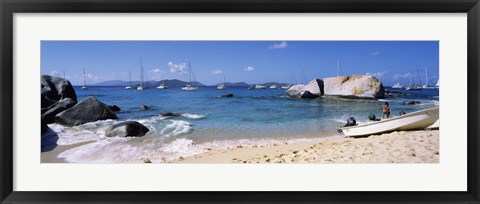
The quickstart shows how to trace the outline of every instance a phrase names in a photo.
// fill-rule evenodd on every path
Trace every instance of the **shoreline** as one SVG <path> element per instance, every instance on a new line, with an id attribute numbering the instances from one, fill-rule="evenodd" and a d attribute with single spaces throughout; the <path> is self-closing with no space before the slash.
<path id="1" fill-rule="evenodd" d="M 179 157 L 171 161 L 157 162 L 151 158 L 154 163 L 172 163 L 179 164 L 183 163 L 198 164 L 225 164 L 248 163 L 439 163 L 439 130 L 420 130 L 418 131 L 405 131 L 395 132 L 359 138 L 337 137 L 339 136 L 309 138 L 304 141 L 300 140 L 279 140 L 278 142 L 267 145 L 244 145 L 240 144 L 233 147 L 213 148 L 215 149 L 206 148 L 204 152 L 196 155 L 185 157 Z M 67 150 L 97 141 L 89 141 L 71 145 L 58 146 L 50 152 L 41 152 L 41 163 L 68 163 L 62 158 L 58 158 L 59 154 Z M 137 158 L 135 163 L 148 163 L 153 162 L 148 158 Z"/>

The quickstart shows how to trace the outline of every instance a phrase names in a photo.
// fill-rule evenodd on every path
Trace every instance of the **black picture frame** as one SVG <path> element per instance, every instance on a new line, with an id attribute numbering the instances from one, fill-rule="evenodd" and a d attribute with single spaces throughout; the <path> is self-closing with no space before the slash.
<path id="1" fill-rule="evenodd" d="M 0 140 L 1 144 L 0 159 L 0 203 L 41 203 L 68 202 L 73 201 L 81 203 L 204 203 L 320 203 L 383 203 L 387 202 L 412 203 L 479 203 L 479 150 L 480 144 L 478 139 L 479 91 L 479 60 L 480 56 L 479 47 L 479 19 L 480 7 L 479 0 L 408 0 L 403 1 L 395 0 L 339 0 L 335 1 L 327 0 L 232 0 L 228 1 L 214 0 L 92 0 L 87 1 L 75 0 L 71 1 L 63 0 L 0 0 L 1 20 L 1 52 L 0 59 L 1 65 L 0 116 Z M 207 12 L 220 13 L 254 13 L 258 12 L 273 13 L 401 13 L 467 13 L 468 31 L 468 160 L 467 168 L 468 188 L 465 192 L 283 192 L 25 192 L 13 191 L 13 120 L 14 116 L 12 110 L 15 105 L 13 100 L 13 14 L 18 13 L 138 13 L 136 12 L 195 13 Z"/>

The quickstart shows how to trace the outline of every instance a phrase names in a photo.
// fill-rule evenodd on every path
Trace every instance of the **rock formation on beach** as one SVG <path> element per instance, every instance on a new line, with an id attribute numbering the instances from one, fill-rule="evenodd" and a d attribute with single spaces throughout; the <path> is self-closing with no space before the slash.
<path id="1" fill-rule="evenodd" d="M 148 131 L 149 133 L 149 129 L 143 125 L 135 121 L 127 121 L 125 122 L 119 123 L 108 127 L 105 131 L 105 136 L 108 137 L 116 137 L 114 136 L 121 137 L 128 137 L 126 136 L 135 137 L 139 137 L 144 136 Z"/>
<path id="2" fill-rule="evenodd" d="M 109 106 L 99 101 L 95 97 L 91 96 L 84 99 L 77 104 L 71 108 L 60 113 L 55 116 L 55 122 L 61 124 L 65 125 L 74 126 L 96 121 L 99 120 L 113 119 L 117 119 L 116 113 L 112 111 Z"/>
<path id="3" fill-rule="evenodd" d="M 291 86 L 288 90 L 287 88 L 287 93 L 290 97 L 295 98 L 316 98 L 324 94 L 324 84 L 322 80 L 318 79 L 315 79 L 311 81 L 306 85 L 299 84 Z"/>
<path id="4" fill-rule="evenodd" d="M 385 98 L 385 90 L 383 86 L 381 81 L 375 77 L 370 75 L 355 75 L 353 76 L 343 76 L 324 78 L 324 95 L 341 96 L 354 96 L 360 98 Z"/>
<path id="5" fill-rule="evenodd" d="M 324 95 L 324 84 L 323 80 L 318 79 L 314 79 L 311 81 L 306 85 L 305 84 L 304 90 L 306 90 L 310 92 L 311 94 L 319 96 Z"/>
<path id="6" fill-rule="evenodd" d="M 46 108 L 52 105 L 58 101 L 63 99 L 68 98 L 72 99 L 76 104 L 77 98 L 74 88 L 68 80 L 58 77 L 51 76 L 45 75 L 41 75 L 41 108 Z"/>
<path id="7" fill-rule="evenodd" d="M 50 106 L 46 108 L 42 109 L 42 113 L 41 118 L 42 122 L 49 124 L 54 122 L 54 119 L 57 114 L 66 110 L 72 107 L 77 103 L 70 98 L 65 98 L 58 101 Z"/>
<path id="8" fill-rule="evenodd" d="M 117 112 L 121 110 L 121 108 L 116 105 L 112 105 L 110 106 L 109 106 L 112 111 Z"/>

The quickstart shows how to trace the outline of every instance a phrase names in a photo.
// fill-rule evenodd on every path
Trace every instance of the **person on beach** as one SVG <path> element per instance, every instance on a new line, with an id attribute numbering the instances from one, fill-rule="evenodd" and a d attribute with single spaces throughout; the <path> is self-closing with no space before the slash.
<path id="1" fill-rule="evenodd" d="M 384 119 L 384 118 L 388 119 L 390 115 L 391 109 L 389 106 L 389 103 L 387 102 L 385 102 L 384 105 L 379 106 L 382 108 L 382 119 Z"/>

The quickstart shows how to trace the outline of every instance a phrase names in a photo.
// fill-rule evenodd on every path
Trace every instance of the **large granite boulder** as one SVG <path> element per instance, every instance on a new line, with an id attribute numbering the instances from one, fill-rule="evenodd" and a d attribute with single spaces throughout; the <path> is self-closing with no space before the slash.
<path id="1" fill-rule="evenodd" d="M 301 98 L 301 97 L 303 94 L 303 88 L 306 86 L 302 84 L 297 84 L 292 86 L 286 91 L 289 96 L 293 98 Z"/>
<path id="2" fill-rule="evenodd" d="M 54 119 L 57 114 L 70 108 L 74 106 L 77 103 L 70 98 L 65 98 L 60 100 L 46 108 L 42 109 L 42 113 L 41 117 L 42 123 L 49 124 L 54 122 Z"/>
<path id="3" fill-rule="evenodd" d="M 322 80 L 318 79 L 314 79 L 308 83 L 303 89 L 310 92 L 311 94 L 319 96 L 324 95 L 324 82 Z"/>
<path id="4" fill-rule="evenodd" d="M 41 108 L 45 108 L 50 106 L 62 99 L 69 98 L 76 102 L 77 102 L 77 97 L 74 88 L 68 80 L 58 77 L 51 76 L 47 75 L 41 75 Z"/>
<path id="5" fill-rule="evenodd" d="M 128 137 L 126 136 L 133 137 L 139 137 L 144 136 L 148 131 L 149 133 L 149 129 L 143 125 L 137 122 L 133 121 L 127 121 L 125 122 L 119 123 L 108 127 L 105 131 L 105 136 L 108 137 Z"/>
<path id="6" fill-rule="evenodd" d="M 385 90 L 383 86 L 381 81 L 375 77 L 370 75 L 358 75 L 354 76 L 342 76 L 326 78 L 324 80 L 324 95 L 343 96 L 355 96 L 361 98 L 385 98 Z"/>
<path id="7" fill-rule="evenodd" d="M 96 121 L 100 120 L 113 119 L 117 119 L 116 113 L 112 111 L 109 106 L 99 101 L 95 97 L 91 96 L 84 99 L 74 106 L 56 115 L 54 122 L 65 125 L 74 126 Z"/>
<path id="8" fill-rule="evenodd" d="M 295 98 L 308 98 L 312 99 L 321 96 L 323 91 L 323 87 L 320 87 L 316 80 L 312 80 L 309 84 L 305 85 L 300 84 L 294 85 L 287 89 L 287 93 L 290 97 Z"/>

